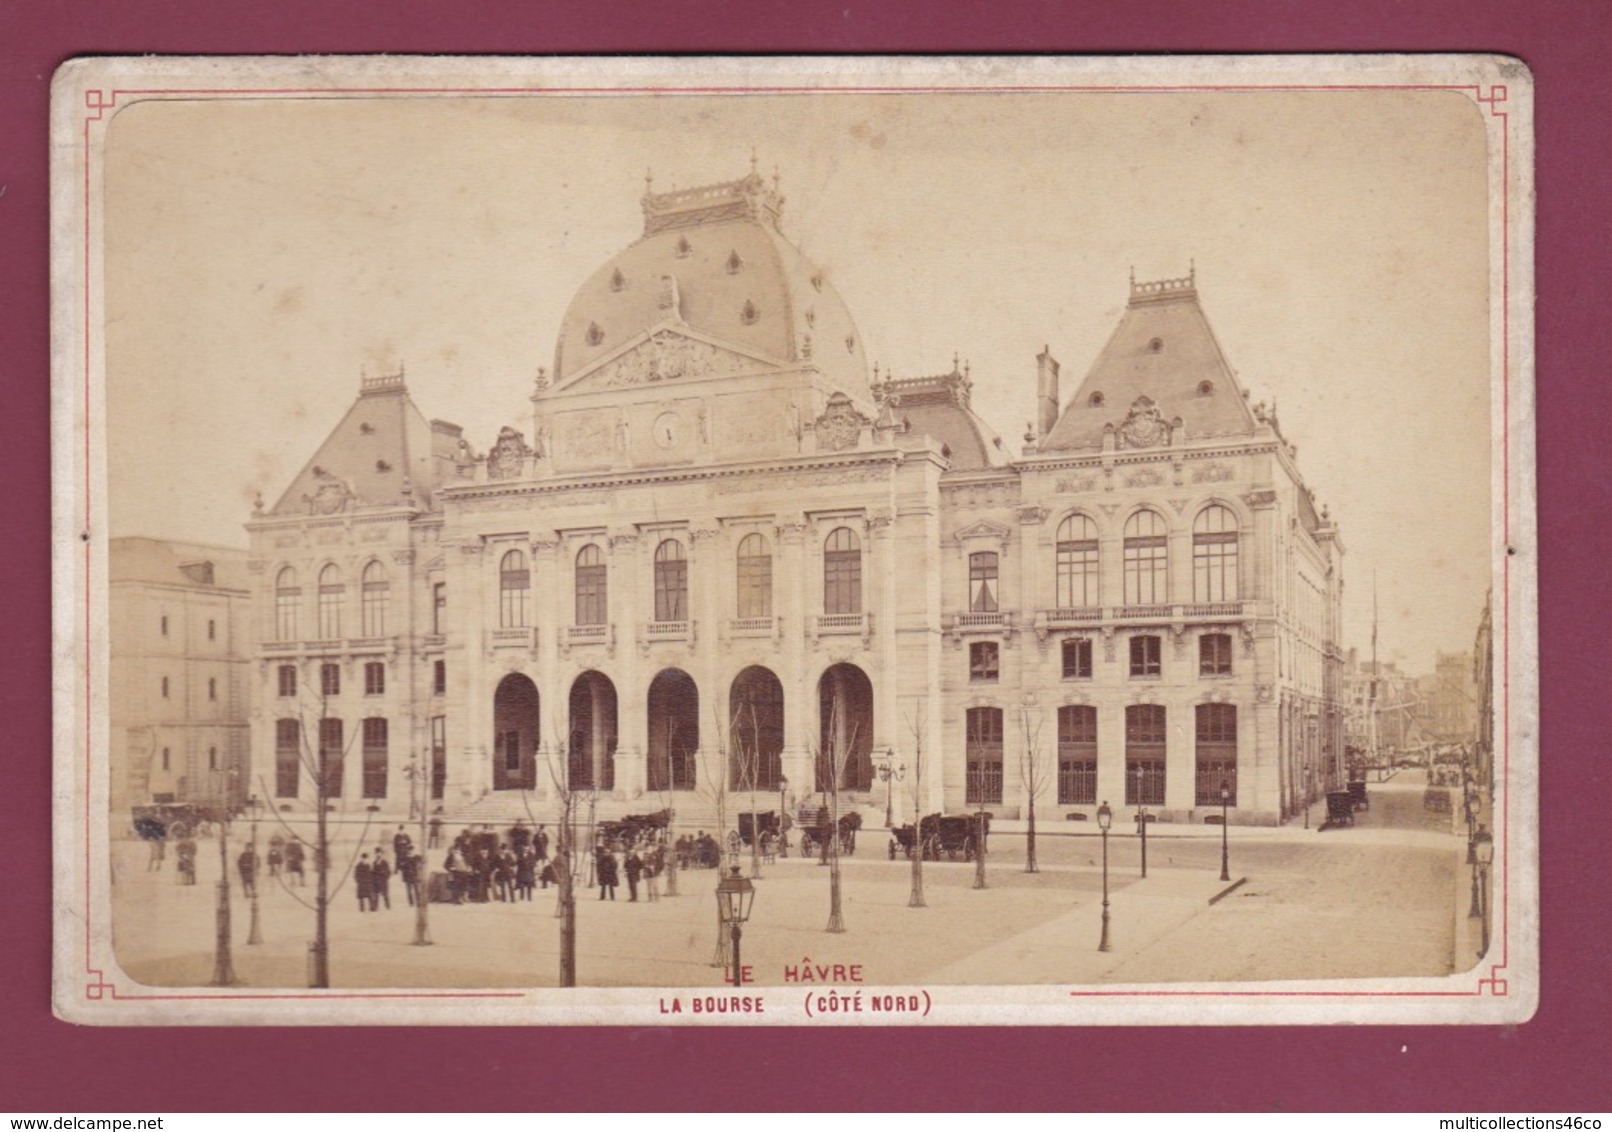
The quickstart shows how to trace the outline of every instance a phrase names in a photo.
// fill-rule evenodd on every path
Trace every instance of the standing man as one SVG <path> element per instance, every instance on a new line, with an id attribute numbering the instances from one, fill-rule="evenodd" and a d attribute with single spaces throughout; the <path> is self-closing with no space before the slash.
<path id="1" fill-rule="evenodd" d="M 257 857 L 254 844 L 248 843 L 243 849 L 238 858 L 238 869 L 241 880 L 243 895 L 247 897 L 252 897 L 256 895 L 255 880 L 257 869 Z"/>
<path id="2" fill-rule="evenodd" d="M 392 840 L 396 872 L 402 873 L 404 863 L 412 851 L 412 841 L 403 825 L 399 825 L 397 831 Z"/>
<path id="3" fill-rule="evenodd" d="M 638 902 L 638 884 L 643 871 L 643 861 L 635 850 L 629 850 L 625 860 L 625 870 L 629 893 L 629 902 Z"/>
<path id="4" fill-rule="evenodd" d="M 600 901 L 606 899 L 607 892 L 609 900 L 614 901 L 618 880 L 618 868 L 613 854 L 607 848 L 600 848 L 597 857 L 597 874 L 600 887 Z"/>
<path id="5" fill-rule="evenodd" d="M 371 910 L 378 910 L 380 902 L 384 901 L 386 908 L 390 911 L 389 882 L 392 870 L 384 854 L 378 850 L 375 855 L 371 878 Z"/>
<path id="6" fill-rule="evenodd" d="M 373 867 L 369 861 L 369 853 L 362 853 L 355 870 L 356 892 L 360 912 L 371 910 L 372 900 Z"/>

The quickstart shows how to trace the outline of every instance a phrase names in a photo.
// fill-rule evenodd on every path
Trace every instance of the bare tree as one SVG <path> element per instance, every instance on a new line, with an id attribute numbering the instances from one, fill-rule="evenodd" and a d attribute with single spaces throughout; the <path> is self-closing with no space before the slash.
<path id="1" fill-rule="evenodd" d="M 577 983 L 576 950 L 576 899 L 575 895 L 577 795 L 570 783 L 568 764 L 562 768 L 554 754 L 555 749 L 568 751 L 557 738 L 551 749 L 542 752 L 555 793 L 557 808 L 556 846 L 552 862 L 557 888 L 556 918 L 560 919 L 560 935 L 559 974 L 561 987 L 575 987 Z"/>
<path id="2" fill-rule="evenodd" d="M 839 858 L 839 793 L 841 780 L 851 751 L 856 748 L 857 726 L 853 724 L 848 736 L 841 738 L 838 715 L 839 707 L 837 699 L 831 702 L 827 732 L 827 745 L 822 747 L 809 740 L 808 746 L 821 781 L 826 782 L 827 823 L 819 822 L 818 834 L 824 838 L 824 848 L 830 868 L 830 913 L 826 931 L 830 933 L 842 933 L 846 930 L 843 914 L 841 894 L 841 874 Z"/>
<path id="3" fill-rule="evenodd" d="M 917 908 L 927 907 L 924 890 L 922 865 L 924 852 L 922 837 L 924 801 L 923 786 L 925 765 L 924 758 L 924 720 L 925 702 L 919 698 L 916 713 L 907 717 L 906 723 L 913 737 L 913 757 L 910 774 L 913 796 L 913 838 L 910 852 L 911 866 L 911 887 L 908 907 Z"/>
<path id="4" fill-rule="evenodd" d="M 350 876 L 368 835 L 373 814 L 366 809 L 363 828 L 343 871 L 332 889 L 328 818 L 333 797 L 342 797 L 341 785 L 346 761 L 362 729 L 343 730 L 344 745 L 335 749 L 326 745 L 329 716 L 329 697 L 322 675 L 313 737 L 306 725 L 309 705 L 305 697 L 298 697 L 297 730 L 298 781 L 307 776 L 313 784 L 315 796 L 315 840 L 312 848 L 316 883 L 314 903 L 310 906 L 302 896 L 290 888 L 282 874 L 279 878 L 282 889 L 315 913 L 315 935 L 310 986 L 316 989 L 330 987 L 328 913 L 330 903 Z M 305 839 L 287 824 L 277 807 L 269 808 L 289 838 L 305 844 Z M 265 797 L 277 797 L 278 791 L 270 792 L 266 780 L 259 780 Z"/>
<path id="5" fill-rule="evenodd" d="M 676 761 L 673 744 L 676 737 L 675 721 L 669 718 L 666 721 L 666 738 L 665 747 L 667 762 L 666 772 L 662 780 L 663 788 L 657 791 L 663 812 L 667 815 L 667 822 L 662 835 L 662 852 L 666 873 L 665 896 L 679 896 L 677 880 L 676 826 L 677 814 L 675 805 Z"/>
<path id="6" fill-rule="evenodd" d="M 1039 873 L 1036 839 L 1036 799 L 1048 788 L 1049 764 L 1055 765 L 1055 760 L 1049 760 L 1044 756 L 1041 743 L 1042 719 L 1030 703 L 1021 709 L 1023 740 L 1020 752 L 1020 771 L 1026 798 L 1026 873 Z"/>
<path id="7" fill-rule="evenodd" d="M 716 731 L 715 758 L 702 761 L 700 793 L 708 799 L 715 813 L 716 831 L 719 848 L 727 842 L 727 810 L 730 749 L 729 744 L 733 724 L 737 719 L 737 715 L 725 725 L 721 715 L 713 704 L 712 711 Z M 727 932 L 723 930 L 719 920 L 716 945 L 710 965 L 726 969 L 731 965 L 731 955 Z M 718 881 L 723 873 L 719 856 Z"/>
<path id="8" fill-rule="evenodd" d="M 756 787 L 761 755 L 759 735 L 754 705 L 744 705 L 734 713 L 731 741 L 731 751 L 737 775 L 737 785 L 748 792 L 751 820 L 750 853 L 750 877 L 760 878 L 760 831 L 756 806 Z M 745 719 L 745 708 L 748 708 L 749 720 Z M 748 742 L 745 728 L 748 722 Z"/>

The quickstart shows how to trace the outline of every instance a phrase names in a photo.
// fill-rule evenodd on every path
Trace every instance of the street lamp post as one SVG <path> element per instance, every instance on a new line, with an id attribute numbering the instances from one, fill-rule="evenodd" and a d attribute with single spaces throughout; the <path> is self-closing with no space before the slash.
<path id="1" fill-rule="evenodd" d="M 1108 835 L 1112 822 L 1112 811 L 1105 799 L 1097 811 L 1097 819 L 1102 836 L 1103 882 L 1102 911 L 1101 922 L 1102 926 L 1099 952 L 1111 951 L 1109 930 L 1110 920 L 1108 880 Z"/>
<path id="2" fill-rule="evenodd" d="M 894 761 L 895 757 L 893 749 L 888 749 L 878 769 L 879 778 L 886 783 L 887 791 L 886 828 L 893 828 L 893 781 L 903 781 L 905 770 L 904 764 L 897 766 Z"/>
<path id="3" fill-rule="evenodd" d="M 788 839 L 786 795 L 789 780 L 781 773 L 778 778 L 779 800 L 779 857 L 788 858 Z"/>
<path id="4" fill-rule="evenodd" d="M 424 765 L 417 752 L 411 755 L 409 764 L 404 772 L 410 783 L 411 812 L 418 818 L 420 843 L 419 864 L 408 862 L 415 879 L 414 900 L 416 911 L 413 946 L 425 946 L 433 944 L 429 934 L 428 910 L 429 898 L 429 875 L 425 870 L 425 850 L 427 843 L 427 812 L 429 808 L 429 788 L 426 784 Z M 420 797 L 416 803 L 416 792 Z"/>
<path id="5" fill-rule="evenodd" d="M 1220 880 L 1230 882 L 1229 867 L 1229 832 L 1228 813 L 1230 794 L 1230 789 L 1227 781 L 1223 779 L 1220 786 L 1220 796 L 1222 808 L 1222 863 Z"/>
<path id="6" fill-rule="evenodd" d="M 1140 840 L 1141 877 L 1145 879 L 1148 875 L 1147 856 L 1147 829 L 1150 818 L 1145 805 L 1145 797 L 1142 792 L 1143 774 L 1141 766 L 1137 765 L 1134 771 L 1134 776 L 1136 781 L 1135 796 L 1137 800 L 1138 810 L 1136 819 Z"/>
<path id="7" fill-rule="evenodd" d="M 249 850 L 251 862 L 250 923 L 247 945 L 261 945 L 263 941 L 261 933 L 259 899 L 260 859 L 257 850 L 257 833 L 262 803 L 254 792 L 248 800 L 247 804 L 251 815 L 251 836 Z"/>
<path id="8" fill-rule="evenodd" d="M 733 985 L 742 986 L 744 979 L 741 951 L 742 925 L 748 919 L 754 896 L 754 886 L 749 879 L 741 876 L 739 865 L 733 864 L 729 875 L 721 879 L 717 888 L 719 923 L 727 931 L 731 944 Z"/>
<path id="9" fill-rule="evenodd" d="M 220 986 L 236 985 L 237 980 L 233 967 L 231 949 L 231 917 L 229 883 L 228 840 L 228 821 L 231 791 L 229 787 L 235 773 L 232 767 L 228 779 L 222 780 L 227 784 L 218 791 L 217 809 L 215 813 L 220 851 L 221 874 L 218 882 L 215 918 L 215 969 L 211 985 Z"/>

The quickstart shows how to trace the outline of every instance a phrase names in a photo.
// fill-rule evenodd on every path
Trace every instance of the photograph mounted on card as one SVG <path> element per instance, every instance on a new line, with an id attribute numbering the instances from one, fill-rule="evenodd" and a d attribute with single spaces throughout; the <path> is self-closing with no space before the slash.
<path id="1" fill-rule="evenodd" d="M 1191 58 L 87 59 L 63 66 L 53 96 L 57 1015 L 96 1024 L 1132 1024 L 1525 1021 L 1539 1000 L 1532 304 L 1532 79 L 1515 59 L 1459 56 Z"/>

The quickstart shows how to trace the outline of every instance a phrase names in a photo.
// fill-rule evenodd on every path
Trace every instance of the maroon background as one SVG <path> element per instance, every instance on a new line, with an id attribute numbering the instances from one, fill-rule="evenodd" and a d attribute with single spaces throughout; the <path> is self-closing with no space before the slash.
<path id="1" fill-rule="evenodd" d="M 1586 0 L 1302 3 L 1286 0 L 928 3 L 887 0 L 584 0 L 330 4 L 330 0 L 177 0 L 159 5 L 0 2 L 0 376 L 0 445 L 7 474 L 0 698 L 6 723 L 0 848 L 0 1111 L 555 1109 L 1163 1109 L 1602 1110 L 1612 1109 L 1607 865 L 1608 706 L 1606 582 L 1589 571 L 1612 558 L 1604 439 L 1612 336 L 1607 294 L 1612 141 L 1605 82 L 1612 17 Z M 66 1026 L 50 1016 L 49 756 L 47 106 L 51 72 L 78 54 L 370 52 L 673 52 L 1134 52 L 1497 51 L 1522 56 L 1537 77 L 1539 447 L 1542 713 L 1543 995 L 1536 1020 L 1522 1027 L 1379 1027 L 1204 1029 L 911 1030 L 101 1029 Z"/>

